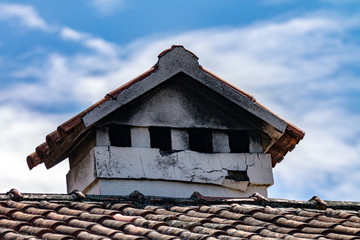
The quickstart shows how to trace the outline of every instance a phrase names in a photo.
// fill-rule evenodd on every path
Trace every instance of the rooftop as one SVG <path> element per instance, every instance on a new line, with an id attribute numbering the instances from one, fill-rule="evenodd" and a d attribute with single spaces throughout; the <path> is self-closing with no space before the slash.
<path id="1" fill-rule="evenodd" d="M 278 239 L 359 239 L 360 231 L 360 203 L 347 202 L 324 201 L 317 197 L 313 197 L 310 201 L 294 201 L 278 199 L 267 199 L 256 193 L 251 198 L 228 199 L 219 199 L 202 196 L 195 192 L 191 198 L 162 198 L 143 195 L 136 191 L 128 196 L 109 196 L 85 195 L 80 192 L 74 192 L 70 194 L 22 194 L 13 188 L 9 193 L 0 195 L 0 239 L 156 239 L 250 239 L 254 240 L 261 239 L 267 240 Z"/>

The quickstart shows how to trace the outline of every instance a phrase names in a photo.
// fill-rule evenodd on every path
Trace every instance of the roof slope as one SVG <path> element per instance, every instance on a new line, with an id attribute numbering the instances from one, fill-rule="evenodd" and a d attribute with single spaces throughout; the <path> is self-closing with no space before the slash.
<path id="1" fill-rule="evenodd" d="M 35 194 L 26 194 L 22 195 L 13 190 L 14 194 L 0 195 L 0 239 L 123 239 L 127 240 L 142 239 L 158 239 L 162 240 L 179 239 L 207 240 L 218 239 L 228 240 L 237 239 L 265 240 L 286 239 L 359 239 L 360 231 L 359 203 L 341 202 L 324 202 L 316 197 L 314 201 L 293 201 L 274 199 L 266 199 L 257 195 L 253 198 L 235 199 L 216 199 L 204 197 L 195 193 L 191 199 L 176 199 L 152 197 L 145 197 L 141 193 L 135 192 L 129 196 L 107 196 L 83 195 L 79 193 L 67 195 Z"/>
<path id="2" fill-rule="evenodd" d="M 250 111 L 260 111 L 265 118 L 281 124 L 280 128 L 284 127 L 282 136 L 265 152 L 271 154 L 273 167 L 282 160 L 287 153 L 292 150 L 299 141 L 303 138 L 305 133 L 300 129 L 280 118 L 255 100 L 253 96 L 238 88 L 230 84 L 209 71 L 198 65 L 196 56 L 181 46 L 173 46 L 159 54 L 159 61 L 154 67 L 122 86 L 105 95 L 105 97 L 90 107 L 62 124 L 54 131 L 46 136 L 46 142 L 43 143 L 36 147 L 36 151 L 27 157 L 27 162 L 30 169 L 44 162 L 48 169 L 67 158 L 72 146 L 76 145 L 78 138 L 89 129 L 94 122 L 89 115 L 92 115 L 101 108 L 106 110 L 109 113 L 114 110 L 110 105 L 114 102 L 122 100 L 118 98 L 123 94 L 128 94 L 126 90 L 150 77 L 156 73 L 162 61 L 167 61 L 161 59 L 168 53 L 177 49 L 191 54 L 191 57 L 195 59 L 197 65 L 190 67 L 195 68 L 197 73 L 207 77 L 206 80 L 213 79 L 221 84 L 235 93 L 236 97 L 247 99 L 246 101 L 250 103 L 247 110 Z M 176 66 L 177 70 L 184 70 L 189 66 Z M 171 69 L 165 77 L 170 77 Z"/>

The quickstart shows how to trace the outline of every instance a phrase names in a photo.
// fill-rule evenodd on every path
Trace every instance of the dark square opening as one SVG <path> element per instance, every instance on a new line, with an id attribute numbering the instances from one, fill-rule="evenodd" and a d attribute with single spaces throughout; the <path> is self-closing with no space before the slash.
<path id="1" fill-rule="evenodd" d="M 128 126 L 119 125 L 115 124 L 113 124 L 109 126 L 109 133 L 110 143 L 112 146 L 121 147 L 131 147 L 131 134 L 130 127 Z"/>
<path id="2" fill-rule="evenodd" d="M 237 181 L 249 181 L 249 178 L 246 171 L 234 171 L 228 170 L 228 176 L 224 177 L 227 179 L 231 179 Z"/>
<path id="3" fill-rule="evenodd" d="M 158 148 L 161 150 L 171 150 L 171 130 L 170 128 L 162 127 L 151 127 L 149 128 L 150 136 L 150 140 L 151 148 Z"/>
<path id="4" fill-rule="evenodd" d="M 230 149 L 231 153 L 249 153 L 249 146 L 250 142 L 249 140 L 249 136 L 248 132 L 238 131 L 231 131 L 233 132 L 229 132 L 229 141 Z"/>
<path id="5" fill-rule="evenodd" d="M 212 153 L 212 137 L 211 130 L 207 129 L 190 129 L 189 132 L 189 140 L 190 150 L 206 153 Z"/>

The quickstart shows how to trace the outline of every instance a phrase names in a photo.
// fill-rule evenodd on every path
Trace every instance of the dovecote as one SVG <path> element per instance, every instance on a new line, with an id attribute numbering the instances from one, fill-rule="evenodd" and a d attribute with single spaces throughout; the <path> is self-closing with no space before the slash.
<path id="1" fill-rule="evenodd" d="M 195 190 L 205 196 L 224 197 L 245 197 L 257 192 L 267 196 L 267 188 L 273 184 L 272 168 L 303 138 L 304 134 L 301 130 L 280 118 L 261 105 L 249 94 L 231 85 L 200 66 L 195 55 L 181 46 L 174 46 L 159 55 L 158 63 L 149 71 L 110 93 L 102 100 L 60 126 L 56 131 L 48 136 L 49 141 L 38 147 L 36 152 L 28 156 L 28 164 L 31 168 L 43 162 L 49 168 L 68 157 L 71 169 L 67 175 L 67 188 L 70 193 L 74 188 L 86 193 L 110 195 L 126 195 L 137 189 L 145 195 L 152 195 L 172 197 L 190 197 Z"/>

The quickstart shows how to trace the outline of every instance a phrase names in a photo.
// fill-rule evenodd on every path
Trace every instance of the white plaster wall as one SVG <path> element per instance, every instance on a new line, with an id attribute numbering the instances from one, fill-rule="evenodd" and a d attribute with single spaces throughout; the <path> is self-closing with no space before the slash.
<path id="1" fill-rule="evenodd" d="M 131 146 L 136 147 L 143 147 L 150 148 L 150 134 L 148 128 L 144 127 L 132 127 L 131 130 Z"/>
<path id="2" fill-rule="evenodd" d="M 247 159 L 248 167 L 247 172 L 249 179 L 250 183 L 253 185 L 262 185 L 265 183 L 269 185 L 273 185 L 274 181 L 273 179 L 271 158 L 270 154 L 266 154 L 263 158 L 257 157 L 249 158 Z M 251 154 L 254 156 L 260 156 L 257 154 Z"/>
<path id="3" fill-rule="evenodd" d="M 143 195 L 170 197 L 189 198 L 196 191 L 205 196 L 220 197 L 248 197 L 254 193 L 257 192 L 267 197 L 267 188 L 264 186 L 250 186 L 246 192 L 238 191 L 232 189 L 214 185 L 193 183 L 176 182 L 155 180 L 151 181 L 150 180 L 106 179 L 99 179 L 100 191 L 92 194 L 113 195 L 128 195 L 135 190 L 140 191 Z"/>
<path id="4" fill-rule="evenodd" d="M 148 127 L 149 126 L 155 126 L 177 128 L 204 128 L 221 129 L 256 130 L 256 119 L 241 108 L 224 99 L 224 97 L 217 95 L 205 88 L 197 89 L 192 89 L 186 85 L 187 79 L 178 79 L 173 79 L 160 88 L 156 88 L 142 97 L 117 110 L 113 113 L 106 117 L 110 122 L 114 122 L 125 125 Z"/>
<path id="5" fill-rule="evenodd" d="M 185 129 L 171 129 L 171 141 L 172 149 L 175 150 L 188 150 L 189 148 L 189 142 L 188 131 Z"/>
<path id="6" fill-rule="evenodd" d="M 101 195 L 101 188 L 102 184 L 100 183 L 99 179 L 96 179 L 92 185 L 87 187 L 86 189 L 82 190 L 81 190 L 84 194 L 88 194 Z"/>
<path id="7" fill-rule="evenodd" d="M 69 171 L 66 176 L 67 184 L 67 191 L 70 192 L 76 189 L 82 191 L 87 187 L 94 181 L 96 177 L 95 166 L 95 160 L 94 147 L 91 151 L 72 168 Z"/>
<path id="8" fill-rule="evenodd" d="M 267 187 L 273 184 L 273 180 L 270 154 L 228 153 L 209 154 L 190 151 L 182 151 L 162 156 L 159 149 L 151 148 L 140 148 L 104 147 L 96 146 L 90 152 L 71 169 L 67 175 L 67 183 L 68 193 L 75 189 L 94 194 L 110 194 L 110 190 L 119 189 L 111 194 L 129 194 L 124 189 L 129 187 L 128 191 L 141 190 L 148 194 L 166 194 L 160 189 L 168 189 L 167 192 L 171 195 L 160 195 L 163 196 L 183 196 L 191 192 L 197 191 L 201 193 L 200 189 L 202 189 L 204 195 L 214 196 L 215 192 L 219 196 L 249 196 L 252 191 L 262 192 L 265 196 Z M 228 174 L 228 170 L 235 171 L 246 171 L 250 181 L 235 181 L 231 179 L 225 179 Z M 134 181 L 129 186 L 125 185 L 130 180 Z M 145 184 L 145 182 L 151 182 L 151 184 Z M 110 186 L 112 182 L 116 185 Z M 162 183 L 157 184 L 157 180 Z M 171 192 L 176 191 L 175 195 Z M 141 189 L 138 185 L 142 185 Z"/>
<path id="9" fill-rule="evenodd" d="M 230 153 L 229 140 L 228 134 L 224 132 L 217 131 L 213 130 L 215 131 L 212 131 L 212 142 L 213 152 L 216 153 Z"/>
<path id="10" fill-rule="evenodd" d="M 142 178 L 149 179 L 160 179 L 167 180 L 206 183 L 218 185 L 224 185 L 225 178 L 228 174 L 227 170 L 238 171 L 245 171 L 252 170 L 248 173 L 251 184 L 264 185 L 268 186 L 273 184 L 272 174 L 271 159 L 269 154 L 230 153 L 215 153 L 209 154 L 190 151 L 182 151 L 163 156 L 157 148 L 137 148 L 107 147 L 95 147 L 96 169 L 96 175 L 101 178 L 133 178 L 138 179 Z"/>
<path id="11" fill-rule="evenodd" d="M 261 153 L 263 152 L 262 141 L 262 137 L 260 133 L 250 133 L 249 136 L 250 139 L 249 144 L 249 149 L 250 153 Z"/>
<path id="12" fill-rule="evenodd" d="M 107 127 L 96 128 L 96 146 L 110 146 L 109 130 L 109 128 Z"/>

